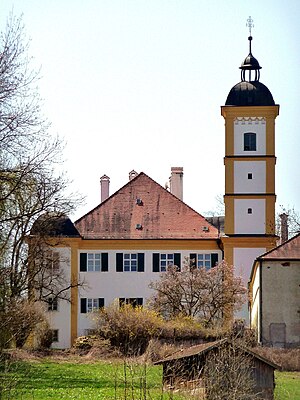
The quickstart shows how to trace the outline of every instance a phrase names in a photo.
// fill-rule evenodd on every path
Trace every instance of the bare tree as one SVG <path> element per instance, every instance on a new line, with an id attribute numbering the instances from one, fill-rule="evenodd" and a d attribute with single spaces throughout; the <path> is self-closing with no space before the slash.
<path id="1" fill-rule="evenodd" d="M 206 360 L 203 377 L 205 381 L 206 397 L 207 400 L 222 400 L 226 399 L 237 400 L 250 400 L 254 399 L 258 400 L 261 398 L 257 392 L 254 377 L 254 360 L 252 356 L 233 340 L 220 345 L 215 350 L 210 352 Z"/>
<path id="2" fill-rule="evenodd" d="M 73 283 L 64 279 L 62 272 L 49 269 L 49 246 L 57 244 L 53 240 L 53 228 L 72 211 L 79 200 L 74 194 L 66 194 L 68 182 L 62 173 L 57 175 L 64 143 L 56 137 L 52 137 L 49 132 L 49 124 L 41 112 L 41 100 L 36 86 L 40 74 L 31 68 L 31 61 L 28 55 L 28 44 L 21 18 L 17 18 L 12 15 L 8 19 L 6 30 L 0 35 L 0 275 L 1 279 L 0 300 L 0 311 L 4 316 L 12 308 L 18 309 L 24 307 L 24 301 L 45 300 L 54 296 L 66 298 L 66 294 Z M 31 234 L 33 226 L 35 226 L 34 239 Z"/>
<path id="3" fill-rule="evenodd" d="M 240 308 L 246 299 L 246 288 L 243 287 L 241 279 L 234 276 L 233 268 L 223 261 L 220 264 L 208 270 L 204 268 L 198 269 L 187 264 L 180 272 L 176 267 L 170 266 L 167 271 L 160 276 L 160 280 L 151 283 L 150 288 L 154 289 L 156 292 L 151 301 L 153 307 L 164 315 L 172 318 L 179 315 L 195 317 L 201 321 L 206 327 L 211 327 L 220 324 L 229 317 L 232 316 L 232 312 Z"/>

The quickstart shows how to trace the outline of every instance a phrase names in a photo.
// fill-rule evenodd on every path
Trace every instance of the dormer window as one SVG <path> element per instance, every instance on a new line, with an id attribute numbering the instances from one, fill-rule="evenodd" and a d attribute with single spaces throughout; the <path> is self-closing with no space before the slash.
<path id="1" fill-rule="evenodd" d="M 248 133 L 244 133 L 244 151 L 256 151 L 256 133 L 250 132 L 246 132 Z"/>

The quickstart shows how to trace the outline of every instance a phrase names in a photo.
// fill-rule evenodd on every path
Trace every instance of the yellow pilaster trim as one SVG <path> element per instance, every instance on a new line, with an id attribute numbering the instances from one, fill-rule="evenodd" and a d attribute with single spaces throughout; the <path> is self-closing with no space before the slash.
<path id="1" fill-rule="evenodd" d="M 275 234 L 275 205 L 276 197 L 274 196 L 270 196 L 266 198 L 266 208 L 265 212 L 266 218 L 266 234 L 273 235 Z"/>
<path id="2" fill-rule="evenodd" d="M 268 116 L 266 119 L 266 154 L 269 155 L 275 155 L 275 117 L 273 116 Z"/>
<path id="3" fill-rule="evenodd" d="M 224 261 L 226 261 L 228 265 L 233 265 L 233 245 L 229 243 L 223 243 L 224 247 Z"/>
<path id="4" fill-rule="evenodd" d="M 234 197 L 232 196 L 229 197 L 225 195 L 224 197 L 225 207 L 225 224 L 224 229 L 226 234 L 234 234 Z"/>
<path id="5" fill-rule="evenodd" d="M 266 193 L 275 193 L 275 169 L 276 159 L 274 158 L 267 158 L 266 161 Z"/>
<path id="6" fill-rule="evenodd" d="M 225 159 L 225 193 L 233 193 L 234 191 L 234 161 L 231 159 Z"/>
<path id="7" fill-rule="evenodd" d="M 233 117 L 226 118 L 225 125 L 225 155 L 233 155 L 234 153 L 234 117 L 232 116 Z"/>
<path id="8" fill-rule="evenodd" d="M 71 281 L 72 285 L 71 292 L 71 333 L 70 331 L 71 337 L 71 347 L 78 335 L 78 279 L 78 246 L 77 248 L 78 243 L 75 242 L 71 248 Z"/>

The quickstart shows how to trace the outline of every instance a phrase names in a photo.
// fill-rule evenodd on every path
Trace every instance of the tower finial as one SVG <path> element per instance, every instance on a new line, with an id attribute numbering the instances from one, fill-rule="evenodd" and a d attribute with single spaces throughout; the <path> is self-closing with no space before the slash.
<path id="1" fill-rule="evenodd" d="M 251 31 L 254 26 L 253 20 L 250 15 L 249 18 L 248 17 L 246 25 L 249 29 L 249 34 L 251 38 Z"/>

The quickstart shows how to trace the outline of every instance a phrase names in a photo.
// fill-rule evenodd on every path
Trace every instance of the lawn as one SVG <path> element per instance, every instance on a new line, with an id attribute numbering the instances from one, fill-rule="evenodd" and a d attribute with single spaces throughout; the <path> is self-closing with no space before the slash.
<path id="1" fill-rule="evenodd" d="M 4 375 L 2 373 L 2 384 L 5 388 L 5 392 L 0 393 L 0 399 L 19 399 L 26 400 L 32 399 L 36 400 L 53 399 L 69 400 L 70 399 L 82 400 L 105 399 L 133 399 L 137 400 L 142 399 L 170 399 L 169 393 L 162 393 L 161 382 L 161 367 L 147 367 L 131 363 L 111 362 L 80 363 L 44 361 L 42 362 L 20 363 L 10 366 L 10 371 Z M 180 399 L 183 397 L 177 396 L 173 396 L 174 400 Z"/>
<path id="2" fill-rule="evenodd" d="M 275 372 L 276 382 L 276 386 L 275 395 L 276 393 L 275 400 L 295 400 L 300 399 L 300 372 Z"/>
<path id="3" fill-rule="evenodd" d="M 80 400 L 107 399 L 162 400 L 172 399 L 177 400 L 184 399 L 177 394 L 171 397 L 170 393 L 162 393 L 161 382 L 161 368 L 157 366 L 153 367 L 138 366 L 132 363 L 108 362 L 82 363 L 78 362 L 58 362 L 45 360 L 41 362 L 21 362 L 10 365 L 8 373 L 0 373 L 0 400 L 8 399 L 37 400 L 54 399 L 69 400 L 73 399 Z M 300 373 L 276 372 L 276 400 L 293 400 L 300 399 Z"/>

